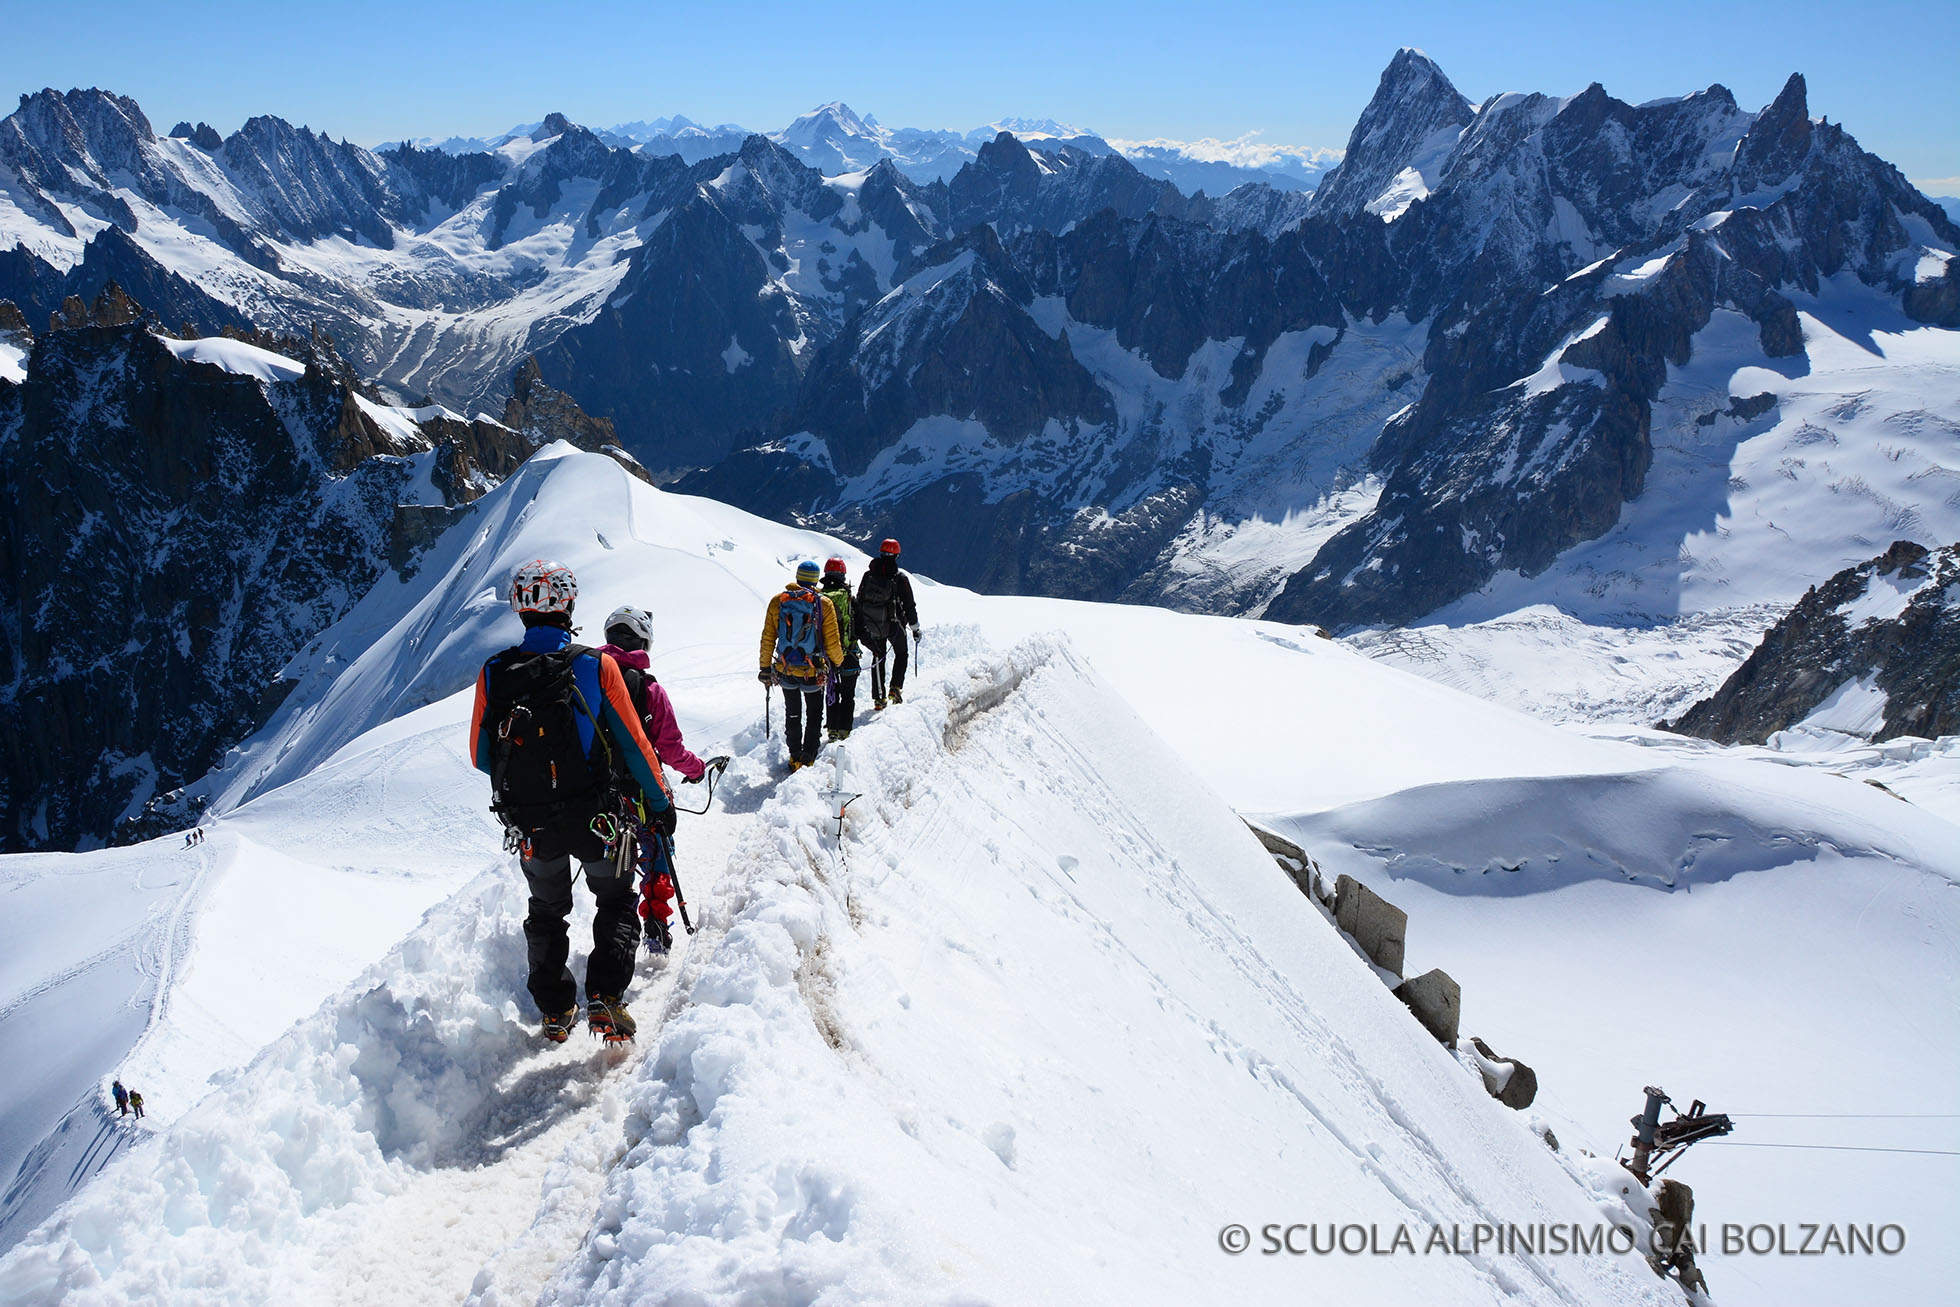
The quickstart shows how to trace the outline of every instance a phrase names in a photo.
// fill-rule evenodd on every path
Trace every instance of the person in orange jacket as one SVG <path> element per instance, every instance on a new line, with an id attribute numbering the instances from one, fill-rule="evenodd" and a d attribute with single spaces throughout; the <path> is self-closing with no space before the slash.
<path id="1" fill-rule="evenodd" d="M 781 685 L 785 699 L 785 735 L 792 772 L 815 761 L 823 737 L 825 697 L 830 675 L 846 661 L 836 613 L 829 600 L 817 589 L 822 575 L 814 559 L 799 563 L 793 582 L 770 600 L 765 613 L 760 642 L 758 679 L 765 685 Z"/>
<path id="2" fill-rule="evenodd" d="M 569 567 L 539 559 L 516 569 L 509 600 L 526 628 L 522 642 L 487 659 L 479 675 L 471 731 L 471 760 L 492 777 L 493 807 L 506 826 L 508 845 L 518 852 L 531 897 L 524 926 L 529 964 L 528 989 L 543 1015 L 542 1036 L 562 1043 L 578 1020 L 577 986 L 567 966 L 574 856 L 597 901 L 585 983 L 587 1026 L 610 1043 L 631 1040 L 637 1028 L 624 1003 L 641 935 L 632 873 L 609 855 L 605 829 L 619 800 L 611 779 L 615 759 L 640 787 L 650 827 L 671 834 L 675 818 L 670 790 L 617 664 L 609 655 L 572 643 L 571 617 L 578 589 Z"/>

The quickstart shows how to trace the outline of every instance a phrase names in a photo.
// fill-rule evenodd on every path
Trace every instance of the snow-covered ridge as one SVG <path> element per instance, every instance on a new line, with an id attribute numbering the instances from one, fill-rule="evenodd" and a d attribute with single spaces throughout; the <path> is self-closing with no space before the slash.
<path id="1" fill-rule="evenodd" d="M 305 373 L 305 365 L 283 355 L 243 341 L 221 337 L 185 339 L 163 338 L 164 346 L 179 359 L 213 365 L 233 374 L 253 377 L 268 383 L 296 380 Z"/>
<path id="2" fill-rule="evenodd" d="M 1227 1282 L 1241 1301 L 1289 1300 L 1291 1291 L 1254 1262 L 1213 1264 L 1218 1210 L 1286 1201 L 1302 1165 L 1357 1218 L 1429 1224 L 1600 1220 L 1590 1190 L 1408 1018 L 1221 803 L 1190 791 L 1161 746 L 1052 641 L 947 667 L 825 767 L 782 786 L 744 825 L 723 874 L 694 884 L 705 927 L 678 964 L 643 981 L 643 1059 L 534 1048 L 520 1010 L 523 894 L 506 869 L 490 870 L 437 910 L 400 946 L 147 1148 L 127 1155 L 3 1263 L 9 1304 L 196 1293 L 382 1302 L 468 1294 L 486 1305 L 530 1296 L 545 1261 L 564 1259 L 544 1302 L 746 1302 L 786 1279 L 867 1300 L 956 1292 L 1006 1302 L 1058 1291 L 1077 1301 L 1119 1285 L 1133 1301 L 1188 1301 Z M 1667 1302 L 1666 1291 L 1637 1260 L 1470 1257 L 1391 1267 L 1355 1260 L 1335 1272 L 1349 1292 L 1393 1302 L 1473 1300 L 1499 1282 L 1520 1302 Z M 340 1251 L 407 1235 L 386 1276 L 351 1276 Z M 1022 818 L 1011 835 L 987 819 L 1011 793 Z M 828 813 L 860 784 L 838 845 Z M 1107 1264 L 1084 1265 L 1083 1244 L 1107 1250 Z M 1139 838 L 1106 845 L 1112 821 Z"/>

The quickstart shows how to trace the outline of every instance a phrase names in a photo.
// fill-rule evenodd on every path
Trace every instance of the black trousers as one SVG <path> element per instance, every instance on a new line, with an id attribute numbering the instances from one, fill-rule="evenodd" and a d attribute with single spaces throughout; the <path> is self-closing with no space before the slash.
<path id="1" fill-rule="evenodd" d="M 551 856 L 524 858 L 519 861 L 530 889 L 529 910 L 524 925 L 529 967 L 528 990 L 543 1014 L 563 1013 L 577 1005 L 578 987 L 567 965 L 569 954 L 568 920 L 572 907 L 572 855 L 560 853 Z M 623 996 L 633 976 L 641 934 L 632 874 L 618 875 L 611 859 L 590 860 L 581 856 L 578 862 L 597 901 L 593 925 L 593 943 L 586 974 L 585 996 Z"/>
<path id="2" fill-rule="evenodd" d="M 861 637 L 863 644 L 869 649 L 873 662 L 873 699 L 885 700 L 891 691 L 903 690 L 908 660 L 908 644 L 905 626 L 894 624 L 884 636 L 865 635 Z"/>
<path id="3" fill-rule="evenodd" d="M 824 692 L 820 679 L 806 682 L 785 678 L 781 684 L 785 700 L 785 738 L 792 760 L 807 765 L 814 763 L 821 745 L 825 715 Z"/>
<path id="4" fill-rule="evenodd" d="M 835 701 L 827 706 L 827 726 L 832 731 L 850 731 L 854 723 L 856 686 L 860 674 L 859 659 L 854 655 L 832 674 L 837 693 Z"/>

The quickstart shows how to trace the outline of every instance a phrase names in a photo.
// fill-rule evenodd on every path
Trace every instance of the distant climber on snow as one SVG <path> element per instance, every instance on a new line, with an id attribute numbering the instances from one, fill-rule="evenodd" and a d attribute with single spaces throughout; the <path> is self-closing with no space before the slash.
<path id="1" fill-rule="evenodd" d="M 526 627 L 522 643 L 490 657 L 479 674 L 471 731 L 471 760 L 492 778 L 493 808 L 506 827 L 506 847 L 518 854 L 531 896 L 524 926 L 529 964 L 528 989 L 543 1016 L 542 1035 L 551 1042 L 564 1042 L 579 1017 L 577 984 L 567 966 L 574 856 L 597 900 L 585 986 L 587 1027 L 595 1034 L 617 1043 L 632 1039 L 636 1026 L 624 1003 L 641 934 L 633 878 L 613 855 L 622 840 L 616 766 L 636 783 L 650 825 L 671 834 L 675 817 L 670 793 L 618 663 L 608 654 L 573 643 L 571 620 L 578 593 L 571 569 L 546 559 L 519 566 L 511 578 L 510 603 Z"/>
<path id="2" fill-rule="evenodd" d="M 607 642 L 599 650 L 619 664 L 622 677 L 645 734 L 661 764 L 680 772 L 687 784 L 698 783 L 712 766 L 725 765 L 729 760 L 725 755 L 706 763 L 686 748 L 670 698 L 649 669 L 654 620 L 648 610 L 623 605 L 607 617 L 605 627 Z M 659 950 L 665 952 L 672 944 L 671 922 L 675 883 L 669 869 L 661 866 L 643 888 L 639 912 Z M 630 774 L 622 767 L 615 767 L 615 780 L 623 790 L 637 791 Z"/>
<path id="3" fill-rule="evenodd" d="M 119 1116 L 127 1115 L 129 1108 L 129 1092 L 117 1078 L 112 1084 L 112 1095 L 116 1105 Z"/>
<path id="4" fill-rule="evenodd" d="M 872 652 L 873 709 L 882 710 L 890 703 L 904 702 L 902 693 L 908 662 L 907 629 L 916 643 L 922 632 L 910 577 L 898 567 L 899 541 L 888 538 L 882 542 L 878 556 L 871 561 L 857 591 L 855 610 L 858 637 Z M 891 656 L 888 689 L 886 681 L 886 661 L 888 645 Z"/>
<path id="5" fill-rule="evenodd" d="M 794 580 L 768 603 L 761 632 L 758 679 L 765 685 L 781 685 L 785 700 L 785 735 L 792 771 L 814 763 L 822 741 L 826 692 L 832 670 L 842 665 L 844 656 L 836 610 L 817 588 L 820 578 L 819 566 L 811 559 L 798 564 Z"/>
<path id="6" fill-rule="evenodd" d="M 828 706 L 828 737 L 833 742 L 848 739 L 854 725 L 856 688 L 861 666 L 861 651 L 855 631 L 852 594 L 848 580 L 846 562 L 840 557 L 830 557 L 824 565 L 822 592 L 836 613 L 840 640 L 845 656 L 835 673 Z"/>
<path id="7" fill-rule="evenodd" d="M 140 1119 L 144 1118 L 144 1100 L 142 1094 L 136 1091 L 131 1091 L 128 1098 L 129 1106 L 135 1119 Z"/>

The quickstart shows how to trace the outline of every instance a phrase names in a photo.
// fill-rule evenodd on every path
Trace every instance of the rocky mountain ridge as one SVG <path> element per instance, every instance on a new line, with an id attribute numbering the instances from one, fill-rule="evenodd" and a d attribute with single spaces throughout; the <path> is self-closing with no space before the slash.
<path id="1" fill-rule="evenodd" d="M 872 538 L 895 532 L 920 541 L 917 564 L 946 578 L 1002 588 L 1142 599 L 1336 626 L 1409 620 L 1508 573 L 1529 574 L 1610 526 L 1646 489 L 1655 399 L 1712 324 L 1738 313 L 1755 331 L 1737 364 L 1792 367 L 1804 355 L 1803 315 L 1848 286 L 1887 299 L 1908 321 L 1960 324 L 1959 228 L 1839 127 L 1810 119 L 1801 77 L 1758 114 L 1718 86 L 1678 100 L 1629 106 L 1595 85 L 1575 96 L 1500 95 L 1473 106 L 1425 55 L 1405 50 L 1393 59 L 1337 170 L 1306 197 L 1253 186 L 1216 199 L 1187 196 L 1112 153 L 998 133 L 948 181 L 914 182 L 889 160 L 833 178 L 762 136 L 698 162 L 620 145 L 554 114 L 488 152 L 370 151 L 267 119 L 218 141 L 196 127 L 156 139 L 134 104 L 100 92 L 41 93 L 0 124 L 0 159 L 14 166 L 19 212 L 44 215 L 0 260 L 41 307 L 111 252 L 260 325 L 322 322 L 359 369 L 396 393 L 495 411 L 520 363 L 614 428 L 641 464 L 748 507 Z M 811 142 L 876 126 L 834 107 L 804 124 Z M 208 266 L 165 266 L 186 240 L 213 252 Z"/>
<path id="2" fill-rule="evenodd" d="M 1156 201 L 1063 222 L 994 223 L 1008 257 L 986 261 L 996 295 L 974 298 L 965 245 L 934 247 L 948 275 L 912 270 L 902 314 L 882 300 L 811 364 L 797 402 L 752 451 L 683 483 L 756 509 L 874 537 L 887 532 L 922 541 L 921 568 L 989 587 L 1179 602 L 1222 609 L 1331 626 L 1409 621 L 1511 570 L 1529 574 L 1611 526 L 1646 485 L 1652 402 L 1717 312 L 1743 314 L 1757 335 L 1745 362 L 1799 358 L 1806 345 L 1793 297 L 1810 300 L 1844 279 L 1891 299 L 1909 320 L 1960 327 L 1960 228 L 1839 127 L 1810 120 L 1801 76 L 1761 113 L 1743 112 L 1720 86 L 1679 100 L 1629 106 L 1594 85 L 1575 97 L 1501 95 L 1473 108 L 1426 57 L 1405 50 L 1391 63 L 1338 168 L 1308 202 L 1303 220 L 1276 231 L 1219 228 L 1212 206 Z M 1291 538 L 1297 562 L 1272 557 L 1225 576 L 1202 561 L 1225 522 L 1267 521 L 1318 506 L 1328 529 Z M 895 359 L 933 360 L 1011 378 L 1018 403 L 981 406 L 954 386 L 886 401 Z M 1051 178 L 1025 151 L 990 170 L 1000 186 Z M 1085 403 L 1072 374 L 1086 366 L 1110 404 Z M 1337 498 L 1372 482 L 1375 501 Z M 1341 429 L 1315 426 L 1332 409 Z"/>
<path id="3" fill-rule="evenodd" d="M 1272 144 L 1250 136 L 1233 141 L 1117 140 L 1051 120 L 1011 117 L 965 131 L 887 126 L 834 100 L 801 115 L 781 130 L 759 133 L 729 122 L 710 127 L 680 115 L 593 129 L 603 141 L 657 155 L 677 155 L 689 164 L 736 152 L 750 135 L 764 135 L 827 176 L 864 171 L 886 160 L 914 182 L 948 181 L 1003 130 L 1025 141 L 1065 144 L 1095 155 L 1120 154 L 1148 177 L 1173 183 L 1182 193 L 1220 196 L 1246 185 L 1264 185 L 1282 193 L 1307 193 L 1339 158 L 1339 150 Z M 420 139 L 380 146 L 381 153 L 403 143 L 454 154 L 489 153 L 513 139 L 532 136 L 542 124 L 525 124 L 492 138 Z"/>
<path id="4" fill-rule="evenodd" d="M 0 788 L 0 848 L 70 848 L 165 829 L 190 817 L 169 802 L 170 792 L 205 772 L 279 704 L 284 662 L 391 570 L 412 572 L 419 550 L 547 439 L 570 438 L 597 450 L 611 435 L 532 376 L 519 378 L 506 425 L 433 407 L 410 411 L 377 404 L 327 335 L 283 339 L 262 334 L 176 339 L 112 282 L 90 305 L 72 296 L 46 330 L 34 334 L 14 307 L 0 300 L 0 325 L 28 350 L 22 381 L 0 376 L 0 730 L 7 756 Z"/>
<path id="5" fill-rule="evenodd" d="M 1875 559 L 1840 572 L 1809 592 L 1771 629 L 1748 659 L 1717 691 L 1662 728 L 1730 744 L 1761 744 L 1775 733 L 1806 723 L 1879 741 L 1906 736 L 1929 738 L 1960 734 L 1960 543 L 1933 550 L 1902 540 Z"/>

